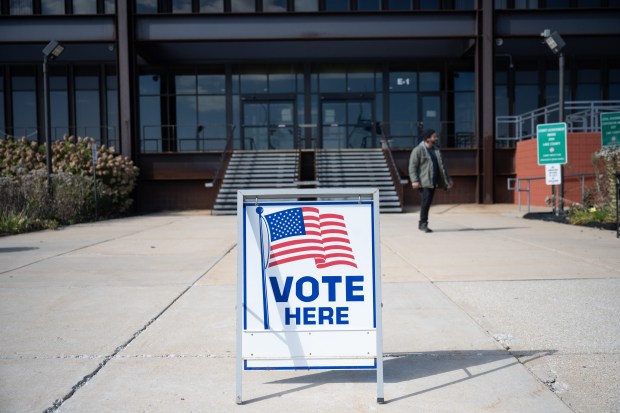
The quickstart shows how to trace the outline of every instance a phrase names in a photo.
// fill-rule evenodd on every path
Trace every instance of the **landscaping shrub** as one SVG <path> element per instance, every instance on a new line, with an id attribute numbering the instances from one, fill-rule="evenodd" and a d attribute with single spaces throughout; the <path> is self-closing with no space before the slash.
<path id="1" fill-rule="evenodd" d="M 0 206 L 0 232 L 7 233 L 21 232 L 42 228 L 52 228 L 60 224 L 70 224 L 95 219 L 95 210 L 99 217 L 119 216 L 127 212 L 132 204 L 131 194 L 136 184 L 138 170 L 130 159 L 115 153 L 114 147 L 97 146 L 92 138 L 66 137 L 52 144 L 52 163 L 53 167 L 51 191 L 47 185 L 47 175 L 45 146 L 29 141 L 25 138 L 17 140 L 11 138 L 0 140 L 0 198 L 3 202 Z M 93 145 L 96 149 L 97 163 L 93 166 Z"/>

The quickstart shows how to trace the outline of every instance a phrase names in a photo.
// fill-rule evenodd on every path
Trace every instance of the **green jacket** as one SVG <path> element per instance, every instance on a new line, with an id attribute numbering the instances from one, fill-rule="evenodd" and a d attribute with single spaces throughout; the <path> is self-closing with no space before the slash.
<path id="1" fill-rule="evenodd" d="M 424 142 L 422 142 L 412 150 L 409 161 L 409 175 L 412 183 L 415 182 L 420 182 L 421 187 L 428 188 L 433 188 L 433 170 L 431 157 L 429 151 L 424 144 Z M 434 151 L 437 159 L 439 172 L 438 185 L 440 188 L 447 189 L 451 179 L 448 173 L 442 158 L 441 153 L 438 147 L 435 146 L 429 150 Z"/>

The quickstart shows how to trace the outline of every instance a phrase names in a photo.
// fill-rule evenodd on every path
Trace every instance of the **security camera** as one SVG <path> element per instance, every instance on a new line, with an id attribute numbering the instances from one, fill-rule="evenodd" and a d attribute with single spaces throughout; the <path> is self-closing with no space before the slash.
<path id="1" fill-rule="evenodd" d="M 550 29 L 545 29 L 544 31 L 540 33 L 540 36 L 543 37 L 547 38 L 548 37 L 551 35 Z"/>

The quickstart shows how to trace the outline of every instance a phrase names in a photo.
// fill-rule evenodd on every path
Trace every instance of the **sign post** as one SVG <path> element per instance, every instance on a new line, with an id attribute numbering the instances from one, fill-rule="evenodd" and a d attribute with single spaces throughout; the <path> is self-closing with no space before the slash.
<path id="1" fill-rule="evenodd" d="M 567 163 L 567 128 L 565 122 L 550 124 L 541 124 L 537 125 L 537 143 L 538 165 L 558 165 L 560 173 L 559 176 L 559 189 L 557 199 L 553 199 L 554 205 L 554 210 L 556 214 L 563 209 L 563 190 L 562 183 L 563 169 L 562 165 Z M 555 209 L 556 201 L 560 208 Z M 549 172 L 545 174 L 547 177 Z"/>
<path id="2" fill-rule="evenodd" d="M 377 188 L 344 188 L 335 189 L 259 190 L 238 191 L 237 208 L 238 230 L 237 294 L 237 357 L 236 404 L 242 404 L 242 375 L 244 370 L 377 369 L 377 402 L 383 403 L 383 372 L 379 224 L 379 193 Z"/>
<path id="3" fill-rule="evenodd" d="M 620 113 L 601 113 L 601 131 L 602 147 L 616 145 L 620 145 Z"/>

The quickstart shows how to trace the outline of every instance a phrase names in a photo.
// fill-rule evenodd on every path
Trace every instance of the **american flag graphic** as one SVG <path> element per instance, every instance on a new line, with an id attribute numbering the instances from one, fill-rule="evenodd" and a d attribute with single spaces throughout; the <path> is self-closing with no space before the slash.
<path id="1" fill-rule="evenodd" d="M 357 268 L 349 239 L 344 217 L 340 214 L 328 213 L 320 213 L 319 209 L 314 207 L 300 207 L 285 210 L 265 215 L 270 234 L 269 262 L 268 267 L 272 267 L 289 262 L 310 258 L 314 259 L 316 268 L 323 268 L 338 265 L 347 265 Z"/>

